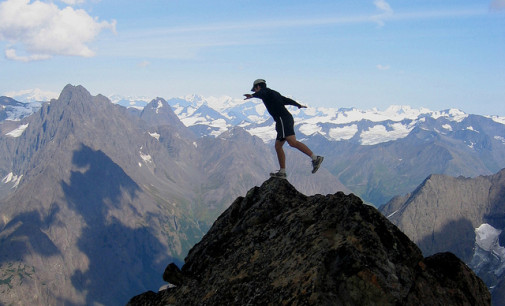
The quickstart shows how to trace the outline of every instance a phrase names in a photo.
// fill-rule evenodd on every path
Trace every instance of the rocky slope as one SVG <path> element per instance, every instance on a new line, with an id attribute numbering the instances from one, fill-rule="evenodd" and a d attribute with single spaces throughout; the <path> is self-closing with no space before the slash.
<path id="1" fill-rule="evenodd" d="M 470 178 L 439 175 L 431 175 L 412 193 L 397 197 L 381 208 L 381 212 L 386 216 L 420 247 L 424 255 L 430 255 L 439 252 L 452 252 L 466 262 L 486 283 L 492 289 L 494 305 L 504 305 L 503 290 L 505 283 L 505 228 L 505 169 L 493 175 Z"/>
<path id="2" fill-rule="evenodd" d="M 374 208 L 364 204 L 358 197 L 340 192 L 332 195 L 317 195 L 308 197 L 298 192 L 287 180 L 269 179 L 260 187 L 252 188 L 245 197 L 240 197 L 220 216 L 206 235 L 189 253 L 181 270 L 172 264 L 165 270 L 164 279 L 177 286 L 156 293 L 147 292 L 131 299 L 128 305 L 215 305 L 219 304 L 240 305 L 292 304 L 299 305 L 313 304 L 324 305 L 490 305 L 490 294 L 483 282 L 460 260 L 450 253 L 441 253 L 424 259 L 418 247 Z"/>
<path id="3" fill-rule="evenodd" d="M 14 138 L 8 135 L 0 136 L 0 170 L 4 195 L 0 200 L 0 303 L 34 305 L 77 304 L 100 304 L 113 305 L 125 303 L 131 294 L 140 288 L 157 288 L 161 282 L 145 278 L 150 272 L 158 270 L 163 260 L 173 260 L 184 255 L 204 232 L 177 200 L 187 189 L 175 190 L 170 180 L 188 180 L 189 172 L 181 170 L 164 146 L 142 129 L 142 121 L 127 116 L 125 109 L 112 104 L 103 96 L 92 96 L 83 87 L 67 85 L 58 99 L 44 105 L 40 111 L 26 119 L 26 129 Z M 131 266 L 135 272 L 126 270 L 123 266 Z M 166 174 L 162 180 L 157 172 Z"/>

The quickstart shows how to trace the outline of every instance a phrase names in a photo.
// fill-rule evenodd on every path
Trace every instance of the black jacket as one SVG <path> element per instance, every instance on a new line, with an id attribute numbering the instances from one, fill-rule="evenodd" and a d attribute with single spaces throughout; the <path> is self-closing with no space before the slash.
<path id="1" fill-rule="evenodd" d="M 282 116 L 291 115 L 285 107 L 285 105 L 291 105 L 296 106 L 300 109 L 301 105 L 295 101 L 289 98 L 283 96 L 276 91 L 268 88 L 262 88 L 261 90 L 251 95 L 254 97 L 262 99 L 263 102 L 267 110 L 274 119 L 275 120 Z"/>

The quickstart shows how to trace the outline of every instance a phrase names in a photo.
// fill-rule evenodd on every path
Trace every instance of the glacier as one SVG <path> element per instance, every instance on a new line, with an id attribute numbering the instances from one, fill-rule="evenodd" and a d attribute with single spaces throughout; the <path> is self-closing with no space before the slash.
<path id="1" fill-rule="evenodd" d="M 479 132 L 471 125 L 461 126 L 463 121 L 471 115 L 457 109 L 451 109 L 435 111 L 425 108 L 414 108 L 404 105 L 391 105 L 383 111 L 376 108 L 365 110 L 354 108 L 308 107 L 303 109 L 287 106 L 295 120 L 295 130 L 300 139 L 310 136 L 319 135 L 332 142 L 345 141 L 351 141 L 361 145 L 370 146 L 407 137 L 412 130 L 418 127 L 423 130 L 430 131 L 426 126 L 428 118 L 442 122 L 435 131 L 442 134 L 459 132 L 465 130 Z M 195 94 L 167 99 L 168 103 L 185 126 L 198 128 L 201 132 L 203 126 L 208 128 L 200 135 L 216 137 L 235 126 L 240 126 L 252 135 L 256 136 L 268 143 L 275 140 L 275 131 L 273 122 L 260 99 L 245 100 L 228 96 L 214 97 L 205 97 Z M 142 110 L 149 101 L 148 97 L 140 97 L 113 95 L 108 96 L 112 103 L 121 105 L 125 107 Z M 18 120 L 35 111 L 34 107 L 30 108 L 18 109 L 16 113 L 10 114 L 9 120 Z M 493 116 L 483 116 L 501 124 L 505 125 L 505 117 Z M 23 125 L 20 128 L 10 132 L 8 136 L 19 137 L 23 131 Z M 493 139 L 500 140 L 505 139 L 505 135 L 496 135 Z"/>
<path id="2" fill-rule="evenodd" d="M 501 246 L 499 242 L 499 237 L 502 231 L 493 227 L 490 224 L 484 223 L 474 230 L 476 235 L 475 242 L 474 253 L 471 261 L 470 266 L 479 276 L 489 279 L 491 277 L 498 277 L 502 275 L 505 270 L 505 247 Z"/>

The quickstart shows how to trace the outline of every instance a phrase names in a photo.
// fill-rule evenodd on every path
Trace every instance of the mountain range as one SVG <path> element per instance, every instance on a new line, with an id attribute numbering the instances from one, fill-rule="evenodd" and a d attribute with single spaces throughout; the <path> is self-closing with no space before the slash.
<path id="1" fill-rule="evenodd" d="M 405 106 L 392 106 L 384 111 L 373 110 L 312 108 L 299 110 L 291 108 L 295 118 L 295 129 L 298 137 L 318 154 L 326 156 L 325 167 L 349 189 L 373 205 L 379 206 L 387 202 L 395 195 L 407 193 L 417 186 L 429 175 L 435 173 L 457 176 L 462 175 L 470 177 L 494 173 L 505 167 L 505 118 L 467 114 L 455 109 L 443 111 L 431 111 L 427 109 L 415 109 Z M 184 99 L 171 99 L 167 100 L 183 123 L 200 136 L 216 136 L 233 126 L 239 125 L 251 134 L 259 137 L 266 143 L 271 144 L 275 137 L 274 123 L 260 101 L 239 101 L 228 98 L 208 101 L 199 96 L 191 96 Z"/>
<path id="2" fill-rule="evenodd" d="M 48 102 L 22 103 L 7 97 L 0 97 L 0 108 L 4 114 L 0 122 L 0 281 L 1 303 L 11 304 L 22 296 L 25 304 L 77 303 L 123 304 L 137 292 L 156 289 L 163 283 L 151 277 L 169 260 L 180 264 L 188 251 L 207 231 L 215 220 L 235 199 L 253 186 L 261 184 L 277 166 L 273 149 L 274 126 L 260 101 L 192 96 L 168 99 L 108 98 L 102 95 L 92 96 L 84 87 L 67 85 L 58 97 Z M 325 156 L 325 161 L 316 175 L 310 174 L 310 161 L 297 151 L 287 149 L 288 181 L 303 194 L 332 194 L 338 191 L 353 192 L 370 204 L 379 206 L 397 195 L 411 192 L 433 173 L 455 176 L 473 177 L 495 173 L 505 166 L 505 118 L 470 115 L 457 110 L 435 111 L 394 106 L 385 111 L 371 110 L 309 108 L 305 110 L 290 109 L 295 117 L 297 136 L 317 153 Z M 125 264 L 135 266 L 127 271 L 122 268 Z"/>
<path id="3" fill-rule="evenodd" d="M 0 144 L 0 303 L 43 304 L 87 304 L 124 305 L 133 294 L 161 287 L 162 281 L 151 276 L 169 261 L 181 262 L 189 249 L 203 236 L 217 216 L 239 195 L 267 177 L 274 164 L 272 150 L 260 139 L 237 127 L 217 137 L 198 137 L 181 123 L 164 99 L 154 99 L 139 113 L 134 113 L 101 95 L 93 96 L 83 87 L 67 85 L 58 98 L 43 104 L 38 111 L 17 121 L 4 120 Z M 345 188 L 326 170 L 322 169 L 317 177 L 310 176 L 310 161 L 306 163 L 306 173 L 293 179 L 311 193 Z"/>
<path id="4" fill-rule="evenodd" d="M 381 208 L 381 212 L 419 246 L 426 257 L 439 252 L 452 252 L 467 263 L 485 282 L 492 292 L 494 305 L 505 305 L 505 168 L 494 175 L 471 178 L 463 177 L 452 177 L 444 175 L 431 175 L 411 193 L 396 197 L 387 204 Z"/>
<path id="5" fill-rule="evenodd" d="M 505 117 L 472 115 L 456 109 L 433 111 L 424 108 L 416 109 L 406 106 L 392 106 L 383 111 L 375 109 L 370 110 L 322 108 L 290 109 L 295 118 L 295 127 L 297 138 L 305 142 L 318 154 L 326 156 L 324 168 L 330 172 L 333 177 L 367 202 L 378 207 L 386 203 L 394 196 L 407 193 L 414 189 L 430 174 L 441 174 L 471 177 L 494 174 L 505 166 Z M 250 134 L 258 137 L 266 144 L 271 146 L 275 136 L 274 122 L 269 116 L 260 100 L 241 100 L 225 96 L 219 98 L 191 95 L 181 98 L 171 98 L 166 101 L 183 124 L 199 139 L 207 136 L 216 137 L 236 127 L 241 127 Z M 128 107 L 132 114 L 139 116 L 146 104 L 146 97 L 123 97 L 115 95 L 110 97 L 113 103 Z M 300 161 L 288 159 L 288 167 L 296 171 Z M 301 185 L 295 186 L 306 193 Z"/>

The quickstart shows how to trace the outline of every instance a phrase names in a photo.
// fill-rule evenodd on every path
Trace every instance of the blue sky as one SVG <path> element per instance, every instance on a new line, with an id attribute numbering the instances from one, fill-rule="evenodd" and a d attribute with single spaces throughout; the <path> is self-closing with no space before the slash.
<path id="1" fill-rule="evenodd" d="M 195 94 L 239 98 L 249 91 L 254 78 L 265 78 L 270 87 L 309 106 L 372 108 L 384 109 L 391 105 L 409 105 L 414 108 L 425 107 L 434 110 L 458 108 L 468 113 L 505 116 L 505 0 L 435 0 L 297 1 L 236 0 L 232 1 L 154 0 L 132 1 L 83 0 L 47 1 L 7 0 L 0 3 L 0 95 L 36 88 L 58 94 L 66 84 L 83 85 L 93 94 L 143 96 L 168 98 Z"/>

